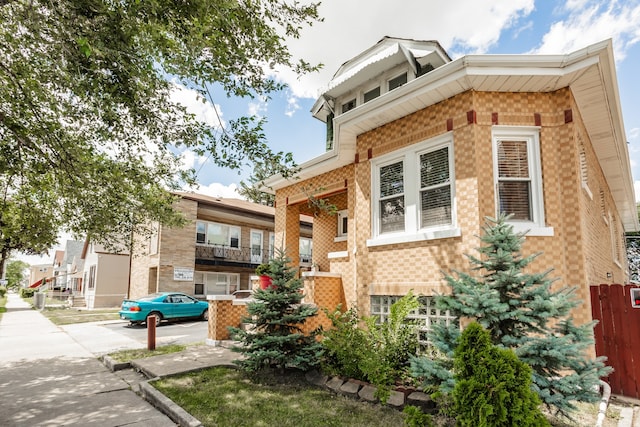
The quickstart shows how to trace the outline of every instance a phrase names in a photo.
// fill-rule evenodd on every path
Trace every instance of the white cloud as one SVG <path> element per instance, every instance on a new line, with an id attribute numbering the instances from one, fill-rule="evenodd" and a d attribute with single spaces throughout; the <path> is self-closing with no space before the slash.
<path id="1" fill-rule="evenodd" d="M 285 111 L 285 115 L 291 118 L 300 107 L 298 100 L 299 99 L 294 96 L 290 96 L 287 101 L 287 105 Z"/>
<path id="2" fill-rule="evenodd" d="M 341 64 L 368 48 L 385 36 L 439 41 L 446 50 L 469 52 L 484 52 L 497 42 L 504 30 L 512 27 L 517 20 L 531 13 L 534 8 L 534 0 L 448 0 L 445 7 L 435 7 L 433 2 L 418 0 L 405 1 L 399 8 L 385 0 L 353 0 L 345 2 L 331 1 L 323 2 L 319 8 L 319 13 L 325 20 L 303 30 L 300 39 L 291 40 L 288 44 L 294 57 L 303 58 L 312 64 L 323 63 L 325 67 L 318 73 L 299 77 L 289 70 L 279 70 L 276 77 L 288 83 L 295 97 L 316 98 L 320 87 L 326 85 Z"/>
<path id="3" fill-rule="evenodd" d="M 213 197 L 234 198 L 245 199 L 237 192 L 238 186 L 234 183 L 226 185 L 220 183 L 214 182 L 207 185 L 201 185 L 197 188 L 190 187 L 185 189 L 185 191 L 192 191 L 196 193 Z"/>
<path id="4" fill-rule="evenodd" d="M 615 60 L 620 61 L 626 57 L 626 51 L 640 40 L 640 5 L 638 0 L 619 2 L 615 0 L 606 1 L 582 0 L 575 0 L 564 6 L 570 14 L 564 19 L 553 23 L 549 31 L 544 36 L 540 47 L 536 49 L 534 53 L 561 53 L 573 51 L 608 38 L 613 38 Z"/>
<path id="5" fill-rule="evenodd" d="M 258 98 L 257 102 L 250 102 L 248 105 L 248 115 L 256 117 L 264 117 L 267 112 L 267 106 L 268 106 L 266 98 Z"/>
<path id="6" fill-rule="evenodd" d="M 184 106 L 190 114 L 194 114 L 197 119 L 215 128 L 220 128 L 226 126 L 220 105 L 217 104 L 213 105 L 196 91 L 179 84 L 174 83 L 171 95 L 171 100 Z"/>

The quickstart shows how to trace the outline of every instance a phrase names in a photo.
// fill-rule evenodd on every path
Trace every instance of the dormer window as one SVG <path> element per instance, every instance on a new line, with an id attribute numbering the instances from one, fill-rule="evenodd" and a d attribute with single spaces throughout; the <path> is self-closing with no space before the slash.
<path id="1" fill-rule="evenodd" d="M 403 85 L 407 83 L 407 74 L 406 72 L 388 81 L 388 90 L 390 91 Z"/>
<path id="2" fill-rule="evenodd" d="M 380 96 L 380 88 L 379 86 L 369 91 L 364 93 L 364 103 L 366 103 Z"/>
<path id="3" fill-rule="evenodd" d="M 345 113 L 355 108 L 356 106 L 356 100 L 355 98 L 343 104 L 342 105 L 342 113 Z"/>

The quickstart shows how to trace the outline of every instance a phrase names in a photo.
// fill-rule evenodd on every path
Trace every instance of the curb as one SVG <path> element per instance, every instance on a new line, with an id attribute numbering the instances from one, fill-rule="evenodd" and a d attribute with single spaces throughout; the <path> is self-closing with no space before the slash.
<path id="1" fill-rule="evenodd" d="M 610 398 L 611 394 L 611 389 L 608 383 L 604 381 L 600 380 L 600 384 L 602 388 L 602 398 L 599 406 L 599 410 L 597 418 L 596 427 L 602 427 L 604 421 L 606 417 L 606 413 Z"/>
<path id="2" fill-rule="evenodd" d="M 131 368 L 131 363 L 129 362 L 118 362 L 114 360 L 114 359 L 107 355 L 105 355 L 101 357 L 102 360 L 104 365 L 112 372 Z"/>
<path id="3" fill-rule="evenodd" d="M 140 393 L 143 398 L 166 415 L 173 421 L 182 427 L 202 427 L 202 423 L 170 399 L 154 388 L 150 383 L 159 379 L 160 378 L 156 378 L 140 383 Z"/>

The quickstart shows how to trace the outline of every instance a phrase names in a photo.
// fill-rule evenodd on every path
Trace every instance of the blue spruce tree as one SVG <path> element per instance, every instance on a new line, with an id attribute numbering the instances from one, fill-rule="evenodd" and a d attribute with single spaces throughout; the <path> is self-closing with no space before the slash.
<path id="1" fill-rule="evenodd" d="M 574 401 L 595 401 L 599 399 L 598 391 L 599 379 L 610 372 L 603 358 L 589 359 L 584 351 L 593 344 L 592 334 L 594 323 L 579 325 L 573 323 L 570 313 L 579 303 L 573 295 L 575 289 L 567 287 L 552 289 L 552 280 L 548 278 L 550 270 L 543 273 L 525 273 L 524 271 L 539 254 L 524 257 L 520 254 L 525 234 L 515 233 L 504 215 L 496 219 L 488 219 L 480 238 L 482 245 L 478 250 L 480 257 L 467 255 L 472 266 L 471 274 L 455 271 L 453 276 L 445 276 L 452 293 L 436 297 L 436 303 L 440 309 L 448 309 L 461 318 L 472 318 L 489 332 L 493 344 L 514 350 L 518 358 L 533 369 L 533 388 L 547 406 L 554 408 L 561 414 L 567 416 L 575 409 Z M 436 385 L 444 392 L 450 392 L 456 384 L 452 372 L 454 351 L 460 332 L 458 326 L 436 325 L 428 337 L 441 356 L 436 358 L 418 357 L 412 360 L 412 375 L 425 379 L 425 385 Z"/>
<path id="2" fill-rule="evenodd" d="M 242 369 L 249 372 L 257 372 L 270 369 L 284 372 L 287 367 L 307 370 L 319 365 L 322 348 L 316 337 L 319 331 L 315 331 L 308 335 L 303 334 L 302 326 L 307 320 L 317 314 L 317 307 L 301 303 L 303 282 L 297 275 L 297 269 L 290 265 L 290 260 L 282 250 L 276 250 L 276 257 L 270 261 L 268 275 L 273 281 L 269 288 L 256 290 L 253 295 L 255 301 L 248 304 L 247 309 L 249 316 L 243 321 L 253 325 L 249 331 L 231 327 L 229 329 L 233 338 L 242 344 L 231 349 L 246 356 L 234 362 Z"/>

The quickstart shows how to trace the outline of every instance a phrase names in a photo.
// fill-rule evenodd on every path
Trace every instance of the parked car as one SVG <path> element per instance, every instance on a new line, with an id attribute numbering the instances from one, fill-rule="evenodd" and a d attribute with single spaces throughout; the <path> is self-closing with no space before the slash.
<path id="1" fill-rule="evenodd" d="M 129 320 L 130 324 L 135 325 L 145 323 L 148 316 L 155 315 L 156 327 L 163 320 L 174 319 L 197 318 L 204 320 L 208 320 L 208 303 L 182 293 L 172 292 L 160 292 L 145 296 L 135 300 L 125 299 L 122 304 L 119 314 L 121 319 L 125 320 Z"/>

